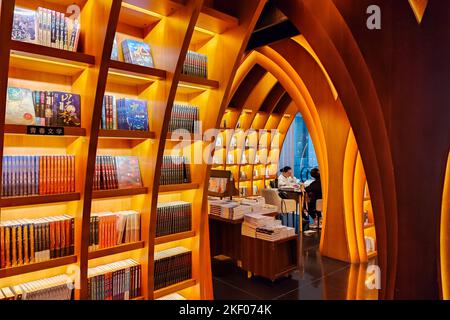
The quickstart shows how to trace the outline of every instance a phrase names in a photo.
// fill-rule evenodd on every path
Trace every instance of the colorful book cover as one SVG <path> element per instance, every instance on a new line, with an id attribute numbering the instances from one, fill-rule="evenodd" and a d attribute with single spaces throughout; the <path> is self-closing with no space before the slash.
<path id="1" fill-rule="evenodd" d="M 13 23 L 12 30 L 12 39 L 15 40 L 27 42 L 36 42 L 36 11 L 20 8 L 15 8 L 14 13 Z"/>
<path id="2" fill-rule="evenodd" d="M 131 99 L 124 99 L 124 104 L 123 108 L 124 108 L 127 126 L 129 131 L 130 130 L 148 131 L 148 121 L 147 102 L 143 100 Z"/>
<path id="3" fill-rule="evenodd" d="M 35 111 L 32 94 L 31 90 L 22 88 L 10 87 L 7 90 L 7 95 L 6 116 L 5 123 L 9 124 L 30 125 L 35 125 Z"/>
<path id="4" fill-rule="evenodd" d="M 54 106 L 56 106 L 57 112 L 57 121 L 56 125 L 60 126 L 81 127 L 81 100 L 80 95 L 76 94 L 69 93 L 63 92 L 53 92 L 54 96 Z"/>
<path id="5" fill-rule="evenodd" d="M 144 42 L 133 40 L 128 39 L 122 42 L 122 50 L 123 48 L 125 62 L 139 65 L 148 67 L 152 67 L 154 66 L 150 45 Z"/>
<path id="6" fill-rule="evenodd" d="M 117 175 L 118 179 L 119 189 L 133 188 L 137 188 L 142 186 L 141 176 L 140 171 L 139 165 L 139 161 L 137 157 L 129 156 L 116 156 Z"/>
<path id="7" fill-rule="evenodd" d="M 119 60 L 118 47 L 117 38 L 115 35 L 114 39 L 112 51 L 111 56 L 111 60 L 116 60 L 118 61 Z"/>

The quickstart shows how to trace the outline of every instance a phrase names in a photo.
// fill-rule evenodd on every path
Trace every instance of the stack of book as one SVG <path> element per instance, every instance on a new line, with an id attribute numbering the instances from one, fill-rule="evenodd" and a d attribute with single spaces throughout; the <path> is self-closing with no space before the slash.
<path id="1" fill-rule="evenodd" d="M 161 251 L 155 253 L 154 288 L 156 290 L 181 282 L 192 278 L 192 252 L 184 247 L 176 247 Z"/>
<path id="2" fill-rule="evenodd" d="M 238 202 L 234 201 L 222 200 L 217 201 L 210 201 L 209 206 L 210 210 L 210 214 L 219 216 L 223 218 L 228 219 L 235 220 L 242 219 L 246 213 L 252 213 L 252 207 L 247 205 L 242 205 Z"/>
<path id="3" fill-rule="evenodd" d="M 265 215 L 258 213 L 252 213 L 244 215 L 244 221 L 242 225 L 241 234 L 245 236 L 270 241 L 274 241 L 286 238 L 295 235 L 295 229 L 281 225 L 281 220 L 277 220 L 273 217 Z"/>
<path id="4" fill-rule="evenodd" d="M 169 132 L 173 132 L 177 130 L 182 130 L 186 131 L 190 133 L 199 133 L 199 108 L 195 106 L 178 104 L 174 104 L 171 115 L 169 126 Z"/>
<path id="5" fill-rule="evenodd" d="M 191 224 L 192 208 L 192 204 L 188 202 L 180 201 L 175 201 L 177 202 L 158 203 L 157 208 L 157 218 L 156 237 L 159 237 L 172 234 L 188 231 L 190 231 L 192 226 Z"/>
<path id="6" fill-rule="evenodd" d="M 166 185 L 188 183 L 191 181 L 190 176 L 190 168 L 188 163 L 187 165 L 187 161 L 186 157 L 174 156 L 163 156 L 163 161 L 161 169 L 160 185 Z"/>
<path id="7" fill-rule="evenodd" d="M 90 218 L 90 234 L 89 251 L 94 251 L 100 249 L 107 248 L 126 243 L 136 242 L 140 240 L 140 213 L 136 211 L 131 210 L 129 211 L 93 213 Z"/>
<path id="8" fill-rule="evenodd" d="M 101 128 L 108 130 L 130 130 L 149 131 L 148 122 L 149 124 L 148 116 L 147 101 L 136 99 L 124 98 L 116 100 L 115 96 L 105 95 L 104 97 L 102 109 L 102 117 Z"/>
<path id="9" fill-rule="evenodd" d="M 187 75 L 200 77 L 205 78 L 209 77 L 208 76 L 207 64 L 208 60 L 206 55 L 200 54 L 192 51 L 188 51 L 187 54 L 186 59 L 183 65 L 183 68 L 182 73 Z"/>
<path id="10" fill-rule="evenodd" d="M 14 17 L 12 29 L 12 39 L 14 40 L 34 43 L 59 49 L 71 51 L 77 51 L 80 34 L 80 23 L 78 19 L 73 19 L 66 17 L 64 13 L 59 12 L 45 8 L 40 7 L 35 11 L 22 8 L 15 8 L 14 13 Z"/>
<path id="11" fill-rule="evenodd" d="M 141 265 L 136 261 L 132 259 L 129 259 L 95 267 L 88 270 L 88 300 L 129 300 L 141 296 Z"/>
<path id="12" fill-rule="evenodd" d="M 154 67 L 153 57 L 152 57 L 150 45 L 144 42 L 130 39 L 122 41 L 122 49 L 124 57 L 124 61 L 127 63 L 139 65 L 147 67 Z M 113 51 L 112 56 L 114 57 L 119 55 Z"/>
<path id="13" fill-rule="evenodd" d="M 66 275 L 59 275 L 53 277 L 32 281 L 13 286 L 1 288 L 0 291 L 0 300 L 72 300 L 72 293 L 74 285 L 73 280 Z"/>
<path id="14" fill-rule="evenodd" d="M 0 268 L 9 268 L 32 263 L 45 261 L 74 254 L 74 220 L 71 216 L 65 215 L 34 219 L 24 219 L 8 221 L 4 221 L 0 223 Z"/>
<path id="15" fill-rule="evenodd" d="M 94 179 L 94 190 L 108 190 L 117 189 L 138 188 L 142 186 L 142 184 L 139 166 L 139 161 L 137 157 L 131 156 L 97 156 L 96 161 Z"/>
<path id="16" fill-rule="evenodd" d="M 75 192 L 75 156 L 3 156 L 2 189 L 2 197 L 26 196 L 37 195 L 58 194 L 71 192 Z"/>
<path id="17" fill-rule="evenodd" d="M 80 95 L 65 92 L 53 91 L 32 91 L 26 88 L 8 87 L 7 94 L 6 115 L 5 122 L 8 124 L 27 125 L 46 126 L 69 127 L 81 127 L 81 100 Z"/>

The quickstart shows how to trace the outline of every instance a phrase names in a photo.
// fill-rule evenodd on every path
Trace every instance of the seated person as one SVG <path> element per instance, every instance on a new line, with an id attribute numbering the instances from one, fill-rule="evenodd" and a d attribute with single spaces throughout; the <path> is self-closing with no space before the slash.
<path id="1" fill-rule="evenodd" d="M 278 187 L 279 189 L 288 188 L 293 188 L 297 189 L 300 188 L 301 184 L 299 180 L 293 176 L 292 172 L 292 168 L 288 166 L 284 166 L 280 171 L 281 173 L 278 178 Z"/>
<path id="2" fill-rule="evenodd" d="M 319 168 L 315 168 L 311 170 L 311 176 L 315 180 L 309 184 L 305 189 L 308 195 L 308 212 L 310 216 L 314 219 L 314 223 L 311 227 L 318 227 L 318 219 L 320 216 L 320 212 L 316 211 L 316 201 L 323 198 L 322 197 L 321 182 Z"/>

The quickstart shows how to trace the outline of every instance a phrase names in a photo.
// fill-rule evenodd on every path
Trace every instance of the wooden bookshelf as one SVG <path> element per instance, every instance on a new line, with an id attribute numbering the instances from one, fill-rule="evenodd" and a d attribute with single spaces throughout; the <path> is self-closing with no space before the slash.
<path id="1" fill-rule="evenodd" d="M 75 264 L 79 271 L 77 275 L 80 285 L 75 290 L 75 300 L 87 299 L 88 269 L 101 264 L 133 257 L 142 264 L 142 296 L 134 300 L 157 298 L 190 287 L 195 287 L 189 299 L 212 299 L 212 278 L 210 266 L 204 191 L 209 169 L 207 164 L 192 165 L 191 172 L 196 182 L 181 185 L 159 186 L 162 158 L 165 152 L 169 121 L 174 101 L 181 101 L 199 106 L 204 130 L 214 128 L 226 103 L 228 92 L 250 35 L 264 4 L 264 0 L 253 0 L 249 3 L 228 3 L 232 10 L 224 11 L 240 13 L 237 17 L 203 4 L 202 0 L 175 1 L 169 0 L 152 1 L 88 0 L 18 0 L 2 2 L 2 17 L 13 17 L 14 4 L 34 10 L 39 6 L 60 11 L 73 2 L 80 5 L 82 26 L 78 53 L 27 43 L 10 41 L 12 22 L 2 18 L 0 57 L 0 70 L 9 70 L 0 74 L 0 118 L 4 119 L 6 107 L 6 91 L 8 84 L 33 90 L 73 92 L 81 96 L 81 128 L 65 128 L 65 136 L 69 139 L 40 137 L 36 139 L 26 134 L 26 126 L 5 125 L 0 132 L 1 154 L 54 155 L 74 155 L 76 160 L 76 193 L 0 199 L 2 215 L 12 219 L 40 217 L 48 212 L 48 216 L 69 214 L 75 218 L 75 255 L 42 263 L 1 270 L 0 287 L 15 275 L 21 275 L 26 281 L 37 280 L 51 274 L 47 269 L 56 269 L 65 272 L 62 267 L 67 264 Z M 89 243 L 80 239 L 89 239 L 91 212 L 135 210 L 141 213 L 141 241 L 89 253 Z M 143 187 L 134 189 L 94 191 L 93 185 L 96 155 L 135 156 L 139 159 Z M 150 132 L 143 132 L 100 129 L 104 94 L 147 100 Z M 170 247 L 180 241 L 193 252 L 192 279 L 154 292 L 154 254 L 156 245 Z M 155 239 L 156 209 L 159 195 L 172 202 L 180 199 L 192 202 L 192 231 Z M 155 68 L 151 68 L 124 63 L 119 41 L 133 39 L 146 42 L 151 45 Z M 182 75 L 182 67 L 188 49 L 209 55 L 208 79 Z M 115 33 L 119 43 L 119 61 L 110 60 Z M 176 145 L 169 142 L 167 148 L 172 148 Z M 95 24 L 82 23 L 95 20 Z"/>
<path id="2" fill-rule="evenodd" d="M 42 195 L 33 196 L 15 197 L 5 197 L 1 198 L 0 202 L 1 208 L 24 206 L 49 204 L 53 203 L 73 201 L 77 201 L 81 199 L 80 193 L 64 193 L 66 194 Z"/>
<path id="3" fill-rule="evenodd" d="M 121 189 L 107 190 L 99 190 L 93 191 L 92 196 L 93 199 L 102 199 L 106 198 L 123 197 L 136 195 L 147 194 L 148 192 L 148 188 L 144 187 L 140 188 Z"/>
<path id="4" fill-rule="evenodd" d="M 155 291 L 154 294 L 154 298 L 156 299 L 160 298 L 169 294 L 176 293 L 176 292 L 193 286 L 197 284 L 197 281 L 194 279 L 190 279 L 185 281 L 163 288 Z"/>
<path id="5" fill-rule="evenodd" d="M 116 254 L 127 252 L 129 251 L 141 249 L 145 247 L 145 242 L 143 241 L 139 241 L 137 242 L 127 243 L 108 248 L 101 249 L 89 252 L 89 259 L 95 259 L 104 257 Z"/>
<path id="6" fill-rule="evenodd" d="M 0 269 L 0 279 L 3 278 L 15 276 L 32 272 L 58 267 L 75 263 L 77 262 L 77 256 L 73 255 L 69 256 L 52 259 L 47 261 L 28 264 L 26 264 L 9 268 Z"/>
<path id="7" fill-rule="evenodd" d="M 188 232 L 183 232 L 169 235 L 165 236 L 157 237 L 155 239 L 155 245 L 156 245 L 177 241 L 194 237 L 196 234 L 196 232 L 194 231 L 186 231 Z"/>

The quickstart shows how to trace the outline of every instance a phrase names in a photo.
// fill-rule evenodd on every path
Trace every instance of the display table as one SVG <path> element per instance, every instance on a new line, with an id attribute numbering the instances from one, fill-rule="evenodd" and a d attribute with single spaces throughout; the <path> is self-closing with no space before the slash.
<path id="1" fill-rule="evenodd" d="M 248 237 L 241 234 L 243 219 L 233 220 L 224 218 L 214 215 L 209 215 L 210 244 L 211 256 L 223 255 L 232 259 L 238 266 L 247 271 L 251 275 L 256 275 L 267 278 L 273 281 L 283 276 L 287 275 L 298 268 L 298 260 L 299 236 L 297 235 L 286 238 L 276 241 L 270 241 Z M 275 212 L 270 215 L 278 214 Z"/>
<path id="2" fill-rule="evenodd" d="M 242 248 L 242 268 L 252 274 L 255 275 L 267 278 L 273 281 L 298 269 L 298 241 L 299 237 L 297 235 L 275 241 L 269 241 L 243 236 L 241 240 Z"/>

